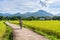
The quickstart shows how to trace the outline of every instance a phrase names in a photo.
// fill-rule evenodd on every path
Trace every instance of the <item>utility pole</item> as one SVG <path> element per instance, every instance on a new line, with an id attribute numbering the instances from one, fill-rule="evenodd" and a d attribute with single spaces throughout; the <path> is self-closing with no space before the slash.
<path id="1" fill-rule="evenodd" d="M 22 20 L 21 16 L 19 21 L 20 25 L 21 30 L 22 28 Z"/>

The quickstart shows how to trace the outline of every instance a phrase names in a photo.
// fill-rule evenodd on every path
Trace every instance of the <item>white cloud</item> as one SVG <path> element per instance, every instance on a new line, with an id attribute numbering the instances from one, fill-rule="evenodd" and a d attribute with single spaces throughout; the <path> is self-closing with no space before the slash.
<path id="1" fill-rule="evenodd" d="M 39 2 L 39 0 L 5 0 L 1 2 L 0 3 L 1 7 L 0 8 L 0 12 L 13 12 L 11 13 L 16 12 L 22 12 L 20 13 L 30 11 L 35 11 L 41 9 Z"/>
<path id="2" fill-rule="evenodd" d="M 19 12 L 24 13 L 24 12 L 33 11 L 34 12 L 42 9 L 52 13 L 55 14 L 59 13 L 60 9 L 59 4 L 60 6 L 59 2 L 60 4 L 60 0 L 4 0 L 0 0 L 0 12 L 4 12 L 15 13 Z M 41 2 L 46 3 L 46 6 L 48 7 L 42 7 L 40 3 L 40 1 L 43 1 Z"/>

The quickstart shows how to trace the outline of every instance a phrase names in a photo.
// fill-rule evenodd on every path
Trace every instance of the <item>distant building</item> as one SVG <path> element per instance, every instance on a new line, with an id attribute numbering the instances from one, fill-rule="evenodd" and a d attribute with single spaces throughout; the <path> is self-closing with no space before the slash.
<path id="1" fill-rule="evenodd" d="M 40 20 L 45 20 L 45 18 L 40 18 Z"/>

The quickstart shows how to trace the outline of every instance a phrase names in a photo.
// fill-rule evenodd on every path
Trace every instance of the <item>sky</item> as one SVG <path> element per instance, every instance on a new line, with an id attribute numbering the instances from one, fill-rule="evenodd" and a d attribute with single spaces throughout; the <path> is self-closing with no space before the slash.
<path id="1" fill-rule="evenodd" d="M 57 14 L 60 13 L 60 0 L 0 0 L 0 13 L 12 13 L 12 14 L 20 12 L 19 13 L 34 12 L 37 12 L 39 10 L 44 10 L 53 14 Z"/>

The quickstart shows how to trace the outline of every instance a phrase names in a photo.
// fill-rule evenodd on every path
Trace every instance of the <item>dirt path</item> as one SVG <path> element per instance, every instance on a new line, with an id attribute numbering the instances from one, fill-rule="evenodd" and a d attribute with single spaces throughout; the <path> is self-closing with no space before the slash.
<path id="1" fill-rule="evenodd" d="M 20 27 L 18 25 L 12 24 L 8 22 L 5 22 L 6 24 L 10 26 L 13 30 L 13 40 L 49 40 L 43 36 L 40 35 L 36 33 L 31 31 L 31 30 L 24 28 L 20 29 Z"/>

